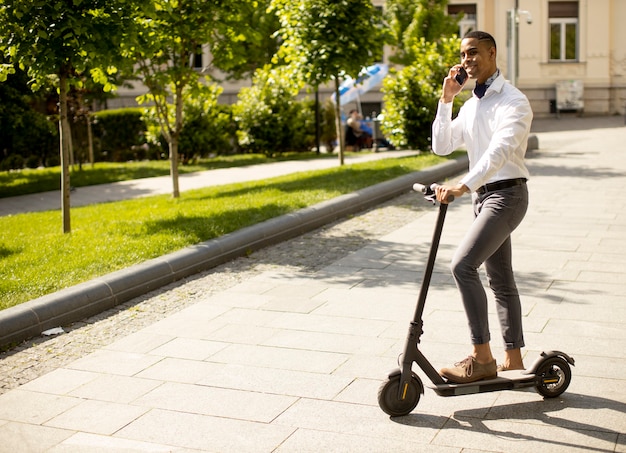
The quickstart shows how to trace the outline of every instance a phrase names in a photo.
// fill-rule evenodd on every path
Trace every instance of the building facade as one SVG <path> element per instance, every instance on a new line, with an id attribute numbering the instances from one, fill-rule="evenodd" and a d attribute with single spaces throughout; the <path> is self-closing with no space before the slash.
<path id="1" fill-rule="evenodd" d="M 450 0 L 449 12 L 453 13 L 459 10 L 469 11 L 461 28 L 474 28 L 491 32 L 498 42 L 498 65 L 507 77 L 526 94 L 530 101 L 536 116 L 546 116 L 557 113 L 557 108 L 567 110 L 581 110 L 587 114 L 608 115 L 625 113 L 626 101 L 626 28 L 622 25 L 626 16 L 626 0 L 486 0 L 471 2 L 460 0 Z M 512 34 L 517 27 L 517 36 Z M 516 21 L 516 28 L 510 25 Z"/>

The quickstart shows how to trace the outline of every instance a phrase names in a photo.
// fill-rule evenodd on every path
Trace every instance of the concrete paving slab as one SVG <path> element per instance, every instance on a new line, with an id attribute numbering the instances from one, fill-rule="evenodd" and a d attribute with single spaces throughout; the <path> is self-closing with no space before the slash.
<path id="1" fill-rule="evenodd" d="M 285 441 L 296 429 L 290 427 L 218 417 L 214 417 L 186 412 L 155 409 L 119 431 L 114 437 L 118 439 L 126 439 L 149 442 L 168 446 L 174 451 L 183 448 L 195 449 L 199 451 L 236 451 L 245 452 L 272 451 Z"/>
<path id="2" fill-rule="evenodd" d="M 11 422 L 0 426 L 0 439 L 2 439 L 2 448 L 8 451 L 16 453 L 40 453 L 48 452 L 62 442 L 71 437 L 74 432 L 69 430 L 59 429 L 33 424 Z"/>
<path id="3" fill-rule="evenodd" d="M 30 391 L 28 390 L 18 389 L 0 396 L 0 419 L 9 421 L 39 425 L 42 425 L 54 417 L 67 411 L 81 403 L 82 399 L 59 395 Z"/>
<path id="4" fill-rule="evenodd" d="M 148 409 L 127 404 L 120 404 L 109 402 L 105 402 L 94 400 L 86 400 L 48 421 L 44 425 L 62 429 L 106 435 L 111 435 L 130 423 L 149 410 Z"/>

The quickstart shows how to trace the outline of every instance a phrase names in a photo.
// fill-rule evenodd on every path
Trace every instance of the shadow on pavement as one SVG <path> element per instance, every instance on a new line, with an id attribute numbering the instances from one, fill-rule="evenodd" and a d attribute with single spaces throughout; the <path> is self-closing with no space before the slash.
<path id="1" fill-rule="evenodd" d="M 584 447 L 572 439 L 534 436 L 517 432 L 497 430 L 484 421 L 502 420 L 513 423 L 517 420 L 525 421 L 529 420 L 536 421 L 538 426 L 550 426 L 568 430 L 619 445 L 625 445 L 625 440 L 622 432 L 606 427 L 604 412 L 610 411 L 615 413 L 614 421 L 619 425 L 621 417 L 626 413 L 626 404 L 611 399 L 572 393 L 566 393 L 558 398 L 550 399 L 457 411 L 450 417 L 414 413 L 403 417 L 390 418 L 394 422 L 408 426 L 423 427 L 439 427 L 443 430 L 453 429 L 487 434 L 514 441 L 522 440 L 540 442 L 544 445 L 546 451 L 550 451 L 549 444 L 560 447 L 570 447 L 574 450 Z M 569 410 L 568 414 L 581 414 L 571 411 L 572 409 L 586 412 L 584 416 L 585 422 L 559 417 L 558 412 Z M 585 445 L 585 451 L 606 452 L 615 452 L 613 448 L 604 449 Z M 603 414 L 594 415 L 592 410 L 602 410 Z"/>

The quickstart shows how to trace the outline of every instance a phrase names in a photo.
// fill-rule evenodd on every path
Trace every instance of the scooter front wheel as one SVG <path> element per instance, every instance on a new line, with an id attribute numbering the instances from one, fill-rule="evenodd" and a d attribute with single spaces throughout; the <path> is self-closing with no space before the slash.
<path id="1" fill-rule="evenodd" d="M 380 385 L 378 393 L 378 400 L 380 408 L 386 413 L 391 416 L 402 416 L 407 415 L 416 407 L 423 392 L 423 386 L 421 381 L 417 376 L 413 374 L 404 393 L 404 399 L 398 399 L 401 378 L 401 374 L 397 373 L 389 376 L 387 380 Z"/>
<path id="2" fill-rule="evenodd" d="M 553 398 L 562 394 L 569 386 L 571 379 L 571 369 L 567 361 L 560 357 L 551 357 L 540 364 L 537 369 L 535 376 L 535 387 L 538 393 L 547 398 Z"/>

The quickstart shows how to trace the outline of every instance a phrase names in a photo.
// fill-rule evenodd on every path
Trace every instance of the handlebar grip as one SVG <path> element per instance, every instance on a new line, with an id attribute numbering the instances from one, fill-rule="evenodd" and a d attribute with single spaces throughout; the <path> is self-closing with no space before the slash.
<path id="1" fill-rule="evenodd" d="M 437 183 L 434 183 L 429 186 L 418 183 L 413 184 L 413 190 L 417 192 L 420 192 L 424 194 L 428 194 L 433 193 L 435 189 L 438 185 Z"/>
<path id="2" fill-rule="evenodd" d="M 429 186 L 418 183 L 413 183 L 413 191 L 420 192 L 426 195 L 429 200 L 431 196 L 434 197 L 434 192 L 438 185 L 437 183 L 434 183 Z M 455 198 L 452 194 L 447 197 L 447 203 L 453 202 Z"/>

